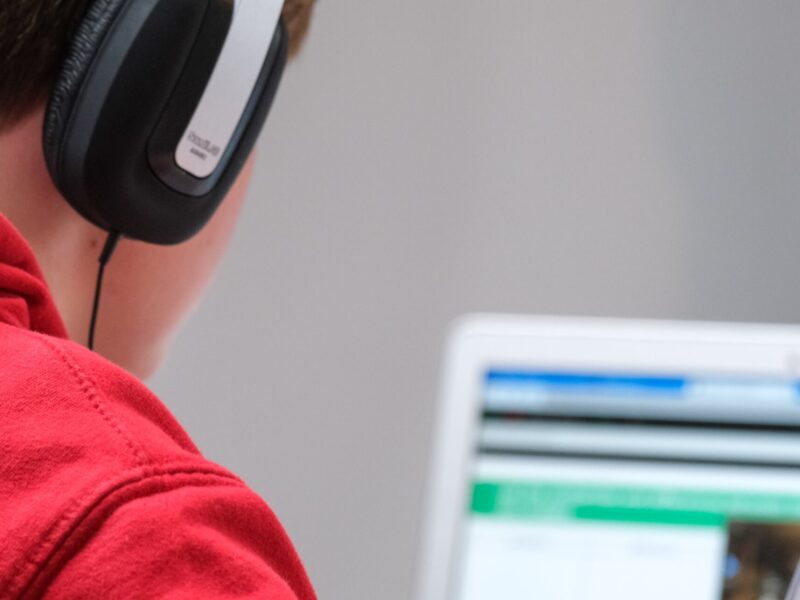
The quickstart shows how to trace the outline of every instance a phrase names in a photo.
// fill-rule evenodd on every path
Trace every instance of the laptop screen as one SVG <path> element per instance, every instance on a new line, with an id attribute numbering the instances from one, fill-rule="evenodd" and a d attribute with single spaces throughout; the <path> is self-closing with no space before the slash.
<path id="1" fill-rule="evenodd" d="M 482 387 L 482 418 L 471 467 L 470 503 L 460 533 L 452 597 L 462 600 L 586 600 L 675 600 L 780 600 L 785 596 L 800 558 L 800 387 L 796 381 L 711 375 L 539 371 L 492 369 L 485 375 Z"/>

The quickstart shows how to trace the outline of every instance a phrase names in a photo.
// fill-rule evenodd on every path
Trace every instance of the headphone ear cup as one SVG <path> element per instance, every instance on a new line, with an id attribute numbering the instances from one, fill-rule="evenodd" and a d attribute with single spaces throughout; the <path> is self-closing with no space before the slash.
<path id="1" fill-rule="evenodd" d="M 43 148 L 49 173 L 62 196 L 80 215 L 97 226 L 145 242 L 168 245 L 184 242 L 203 228 L 224 199 L 244 165 L 267 116 L 286 61 L 286 33 L 280 21 L 282 0 L 175 0 L 91 0 L 86 13 L 75 32 L 51 94 L 43 127 Z M 181 147 L 213 168 L 209 175 L 197 177 L 180 165 L 177 154 Z M 225 145 L 215 152 L 198 145 L 188 134 L 207 124 Z M 221 61 L 226 55 L 214 96 L 204 101 Z M 246 53 L 248 70 L 240 72 L 241 53 Z M 213 128 L 219 119 L 225 128 L 218 136 Z M 240 90 L 231 100 L 225 96 L 232 90 Z M 198 113 L 203 119 L 193 124 Z M 247 8 L 237 13 L 236 6 Z"/>
<path id="2" fill-rule="evenodd" d="M 63 137 L 73 111 L 76 99 L 85 80 L 92 61 L 120 11 L 128 0 L 94 0 L 76 30 L 64 61 L 55 82 L 46 111 L 43 133 L 43 142 L 45 157 L 50 173 L 57 186 L 59 185 L 58 165 Z"/>

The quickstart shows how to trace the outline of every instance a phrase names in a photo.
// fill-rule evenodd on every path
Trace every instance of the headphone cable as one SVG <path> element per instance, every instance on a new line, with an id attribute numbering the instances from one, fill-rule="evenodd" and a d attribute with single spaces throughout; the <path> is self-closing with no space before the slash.
<path id="1" fill-rule="evenodd" d="M 88 340 L 88 346 L 90 350 L 94 350 L 95 332 L 100 302 L 104 272 L 106 267 L 113 255 L 121 239 L 122 235 L 115 231 L 110 231 L 107 238 L 99 258 L 99 266 L 89 331 Z"/>

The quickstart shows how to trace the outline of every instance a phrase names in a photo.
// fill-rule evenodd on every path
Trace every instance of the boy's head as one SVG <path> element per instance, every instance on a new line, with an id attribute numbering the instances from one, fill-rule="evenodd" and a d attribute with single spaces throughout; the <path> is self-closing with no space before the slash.
<path id="1" fill-rule="evenodd" d="M 92 0 L 14 0 L 0 3 L 0 208 L 32 244 L 72 338 L 82 342 L 86 339 L 98 250 L 105 234 L 76 214 L 54 188 L 46 169 L 41 144 L 43 109 L 73 33 Z M 249 165 L 209 225 L 195 239 L 173 248 L 156 247 L 124 240 L 109 269 L 97 334 L 97 351 L 141 376 L 148 376 L 158 364 L 178 323 L 205 287 L 228 242 L 243 198 L 250 170 Z M 283 15 L 289 37 L 290 56 L 296 55 L 308 28 L 314 0 L 285 0 Z"/>

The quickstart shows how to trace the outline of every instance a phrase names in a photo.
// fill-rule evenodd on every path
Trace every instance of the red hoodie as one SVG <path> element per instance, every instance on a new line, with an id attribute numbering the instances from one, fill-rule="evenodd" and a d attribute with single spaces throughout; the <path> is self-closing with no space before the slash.
<path id="1" fill-rule="evenodd" d="M 168 410 L 135 378 L 93 353 L 67 339 L 65 329 L 29 246 L 4 216 L 0 215 L 0 598 L 106 599 L 111 598 L 264 598 L 272 600 L 309 600 L 316 597 L 287 535 L 267 505 L 236 476 L 204 459 Z"/>

